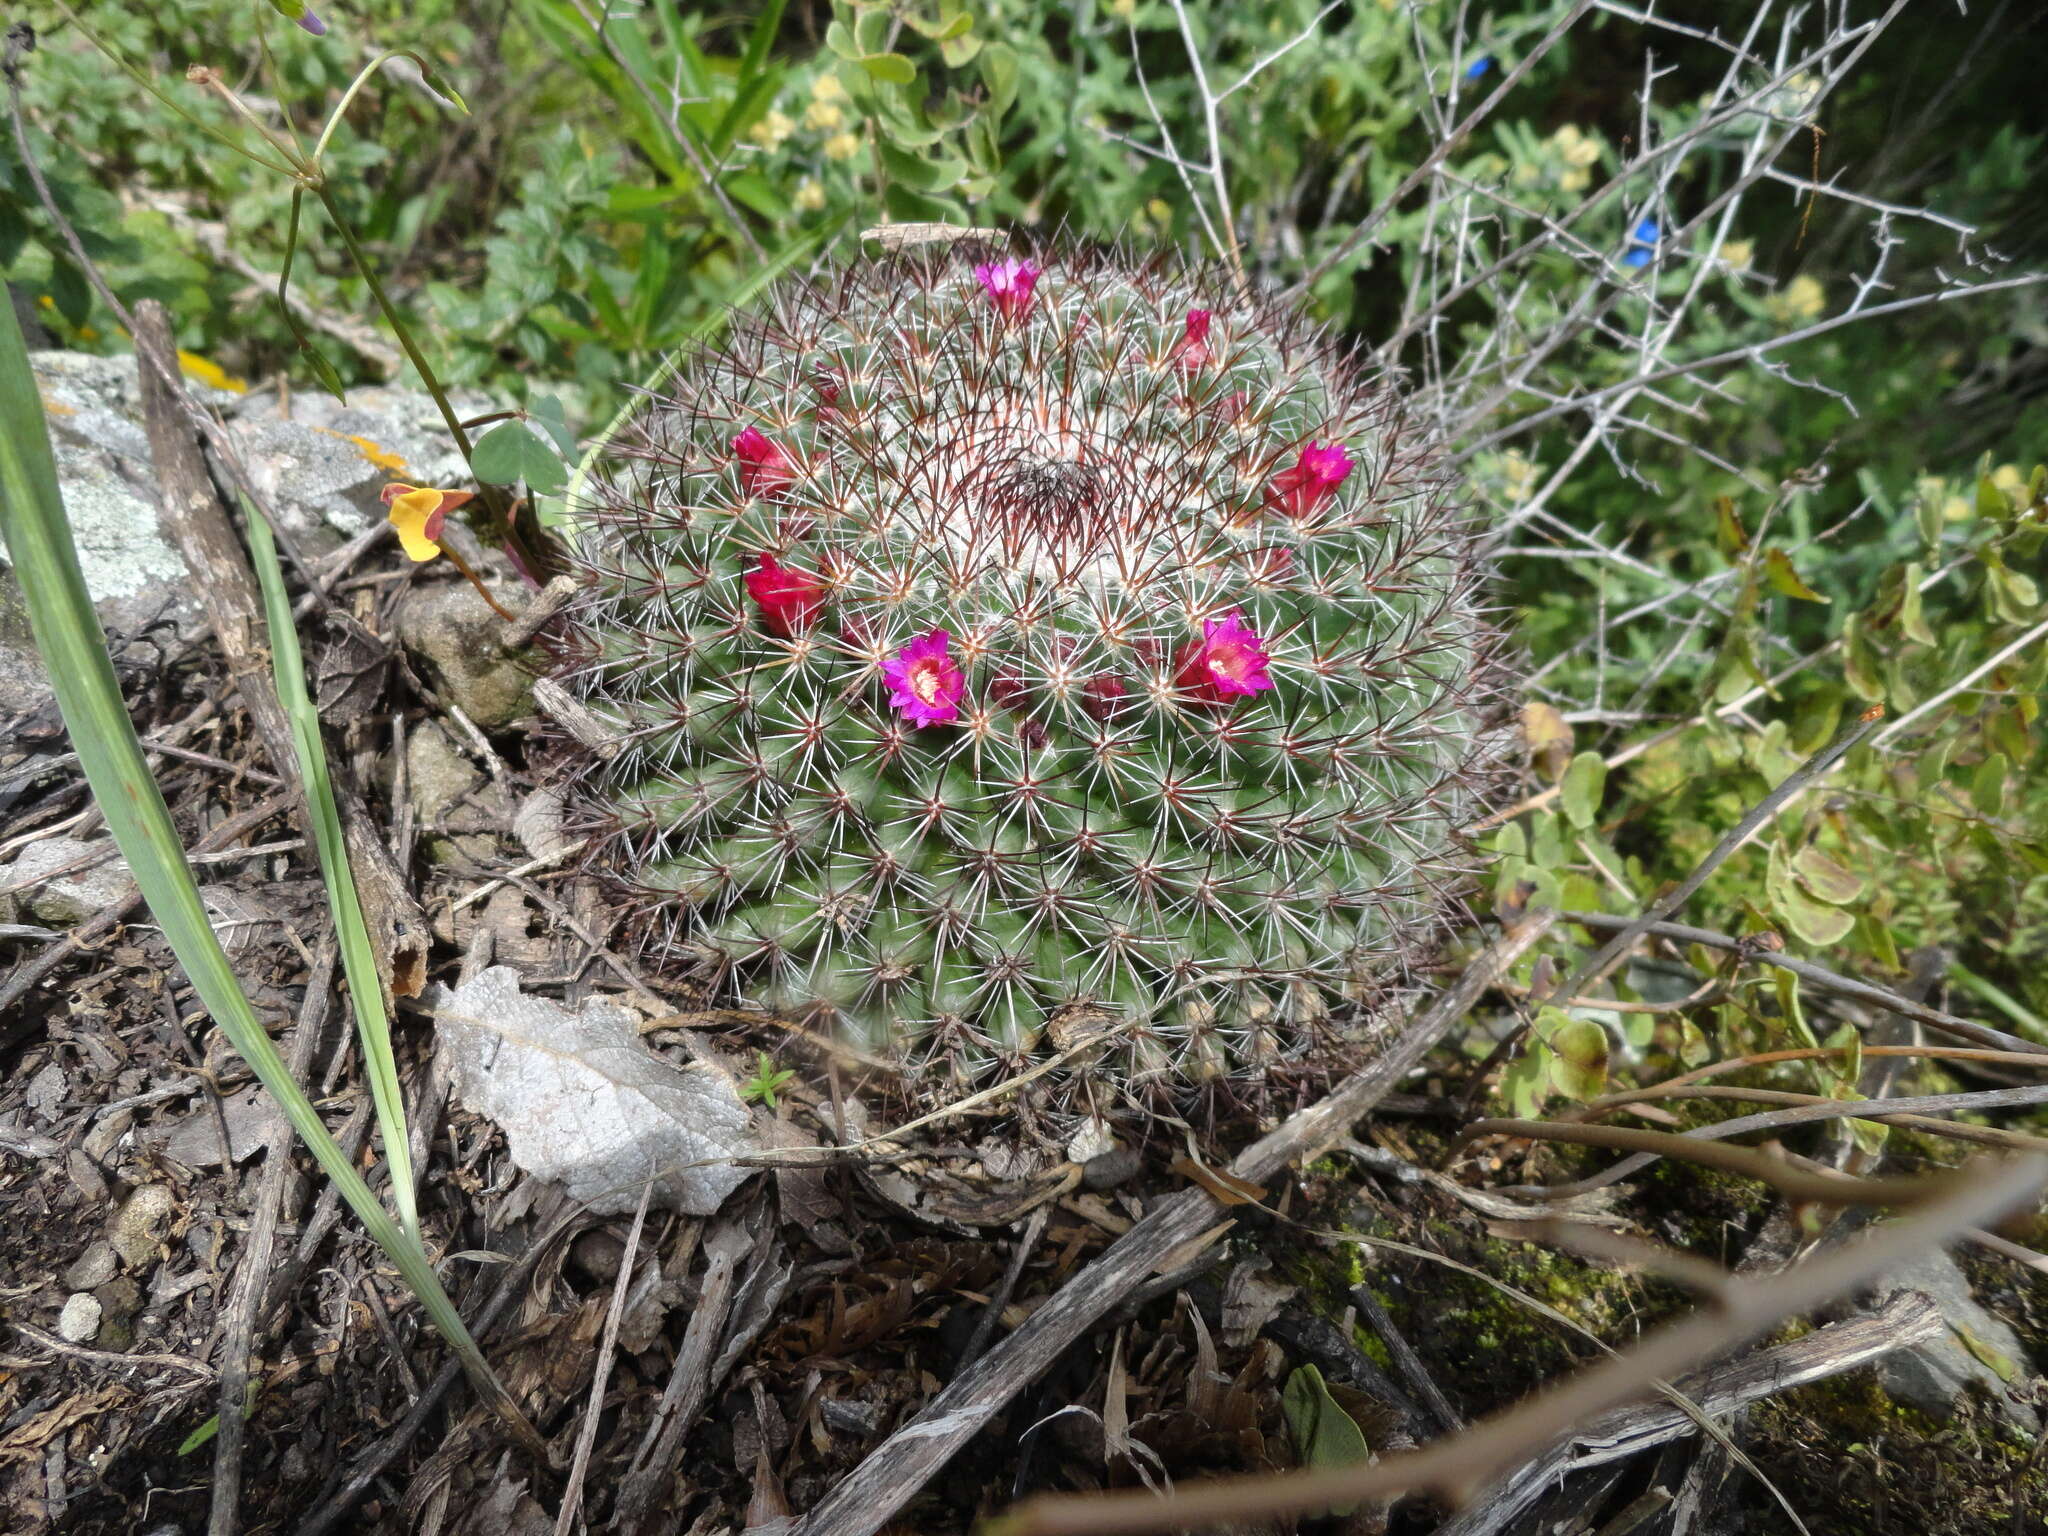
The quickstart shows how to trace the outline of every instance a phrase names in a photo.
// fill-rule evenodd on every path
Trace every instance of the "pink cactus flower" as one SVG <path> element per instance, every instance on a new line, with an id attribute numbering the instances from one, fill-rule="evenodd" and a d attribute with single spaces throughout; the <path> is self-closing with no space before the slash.
<path id="1" fill-rule="evenodd" d="M 1353 468 L 1353 461 L 1344 446 L 1338 443 L 1323 445 L 1311 442 L 1303 448 L 1295 465 L 1276 474 L 1268 487 L 1266 497 L 1268 506 L 1290 517 L 1300 519 L 1312 516 L 1326 504 Z"/>
<path id="2" fill-rule="evenodd" d="M 1033 262 L 1016 258 L 1007 258 L 1001 262 L 979 264 L 974 269 L 974 275 L 984 288 L 999 315 L 1010 321 L 1022 320 L 1028 313 L 1032 303 L 1034 286 L 1042 272 Z"/>
<path id="3" fill-rule="evenodd" d="M 828 588 L 817 576 L 801 570 L 784 567 L 771 554 L 761 553 L 756 570 L 746 573 L 744 580 L 749 593 L 760 610 L 764 627 L 777 636 L 790 638 L 811 627 L 823 613 Z"/>
<path id="4" fill-rule="evenodd" d="M 799 479 L 796 467 L 778 444 L 754 427 L 748 427 L 733 439 L 732 449 L 738 461 L 741 487 L 746 496 L 777 500 Z"/>
<path id="5" fill-rule="evenodd" d="M 1220 619 L 1204 621 L 1202 642 L 1183 651 L 1177 667 L 1177 680 L 1184 692 L 1198 703 L 1225 704 L 1233 699 L 1274 688 L 1269 669 L 1271 658 L 1259 636 L 1243 623 L 1240 611 L 1233 610 Z"/>
<path id="6" fill-rule="evenodd" d="M 949 653 L 951 634 L 943 629 L 935 629 L 907 644 L 897 655 L 883 664 L 883 679 L 889 690 L 889 702 L 907 721 L 920 726 L 947 723 L 959 717 L 959 703 L 965 691 L 965 676 Z"/>
<path id="7" fill-rule="evenodd" d="M 1171 361 L 1182 373 L 1193 374 L 1207 367 L 1211 359 L 1211 352 L 1207 341 L 1211 320 L 1211 312 L 1203 309 L 1190 309 L 1187 314 L 1185 334 L 1174 350 Z"/>

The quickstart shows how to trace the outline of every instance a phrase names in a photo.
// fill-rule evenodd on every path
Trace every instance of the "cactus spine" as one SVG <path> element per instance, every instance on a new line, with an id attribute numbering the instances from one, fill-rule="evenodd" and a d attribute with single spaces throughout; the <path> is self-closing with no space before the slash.
<path id="1" fill-rule="evenodd" d="M 599 863 L 640 896 L 649 942 L 710 969 L 748 1003 L 831 1021 L 863 1048 L 897 1057 L 937 1096 L 1042 1055 L 1080 1010 L 1116 1021 L 1093 1071 L 1134 1087 L 1267 1069 L 1344 1033 L 1332 999 L 1371 997 L 1435 923 L 1458 863 L 1453 837 L 1490 765 L 1489 652 L 1473 538 L 1440 465 L 1387 383 L 1364 376 L 1302 321 L 1201 270 L 1086 253 L 1038 262 L 947 254 L 858 266 L 784 289 L 646 402 L 612 456 L 581 538 L 590 586 L 564 645 L 563 680 L 622 735 L 623 749 L 576 779 Z"/>

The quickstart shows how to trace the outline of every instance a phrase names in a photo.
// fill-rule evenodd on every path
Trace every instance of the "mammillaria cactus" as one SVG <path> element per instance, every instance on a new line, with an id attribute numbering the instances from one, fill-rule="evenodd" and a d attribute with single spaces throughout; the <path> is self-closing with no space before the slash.
<path id="1" fill-rule="evenodd" d="M 1472 535 L 1436 458 L 1387 383 L 1363 375 L 1307 324 L 1209 271 L 1096 253 L 1036 261 L 952 254 L 899 257 L 786 287 L 718 347 L 685 359 L 618 440 L 580 532 L 589 593 L 572 617 L 562 680 L 618 732 L 619 750 L 576 778 L 600 866 L 638 894 L 649 943 L 711 972 L 747 1002 L 830 1023 L 940 1095 L 1058 1049 L 1081 1018 L 1109 1034 L 1090 1076 L 1126 1089 L 1262 1071 L 1358 1032 L 1358 1001 L 1382 992 L 1436 921 L 1458 862 L 1453 839 L 1495 754 L 1486 716 L 1491 664 Z"/>

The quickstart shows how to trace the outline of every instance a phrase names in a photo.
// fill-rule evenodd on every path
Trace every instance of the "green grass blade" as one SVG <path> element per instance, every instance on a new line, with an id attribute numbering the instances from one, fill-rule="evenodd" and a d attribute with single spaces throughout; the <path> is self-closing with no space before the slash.
<path id="1" fill-rule="evenodd" d="M 153 916 L 206 1010 L 287 1115 L 293 1127 L 370 1235 L 389 1256 L 435 1325 L 454 1348 L 480 1391 L 530 1447 L 540 1443 L 496 1379 L 421 1247 L 388 1214 L 329 1132 L 276 1050 L 230 966 L 208 919 L 183 849 L 126 711 L 100 626 L 84 582 L 63 504 L 39 396 L 13 306 L 0 304 L 0 530 L 20 584 L 35 640 L 48 671 L 68 730 L 93 794 Z"/>
<path id="2" fill-rule="evenodd" d="M 388 1166 L 393 1195 L 402 1226 L 417 1241 L 420 1233 L 405 1104 L 392 1046 L 381 978 L 350 866 L 321 733 L 318 713 L 307 687 L 302 654 L 271 530 L 244 494 L 242 501 L 255 568 L 263 592 L 276 690 L 290 724 L 344 970 L 350 988 L 363 1055 Z"/>

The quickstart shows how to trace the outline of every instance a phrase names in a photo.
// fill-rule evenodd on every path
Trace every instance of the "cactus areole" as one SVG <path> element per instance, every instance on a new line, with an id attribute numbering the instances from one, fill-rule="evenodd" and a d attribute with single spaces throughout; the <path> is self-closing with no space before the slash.
<path id="1" fill-rule="evenodd" d="M 1099 254 L 984 259 L 955 252 L 863 264 L 783 288 L 716 347 L 686 357 L 615 441 L 577 530 L 588 591 L 564 635 L 561 680 L 619 736 L 619 751 L 581 764 L 571 782 L 598 867 L 632 895 L 648 946 L 747 1003 L 811 1022 L 898 1063 L 935 1100 L 1103 1032 L 1084 1074 L 1107 1089 L 1163 1088 L 1312 1061 L 1359 1035 L 1438 925 L 1462 859 L 1455 837 L 1496 759 L 1490 650 L 1473 535 L 1431 444 L 1388 383 L 1363 372 L 1306 322 L 1200 269 Z"/>

